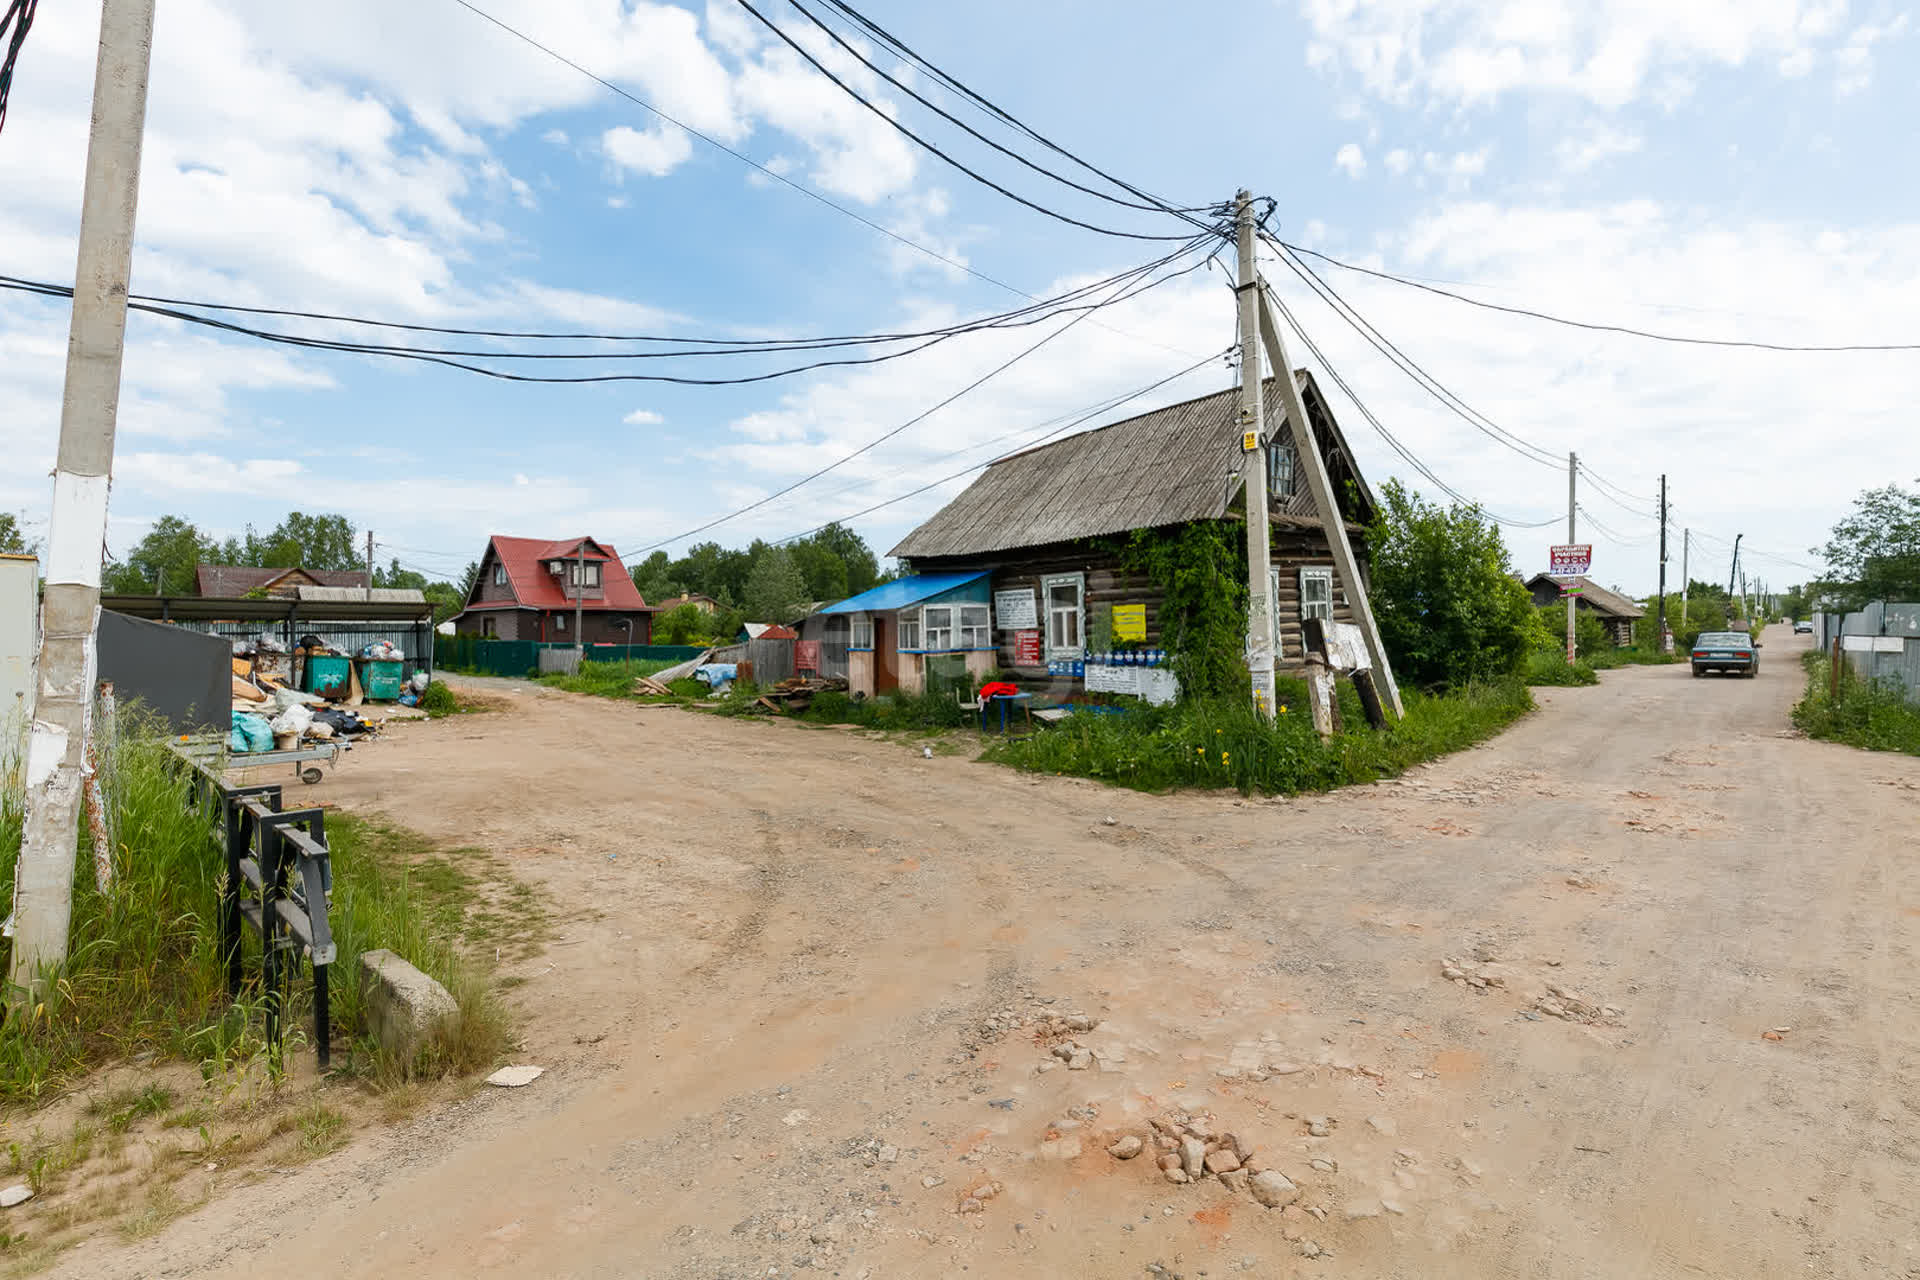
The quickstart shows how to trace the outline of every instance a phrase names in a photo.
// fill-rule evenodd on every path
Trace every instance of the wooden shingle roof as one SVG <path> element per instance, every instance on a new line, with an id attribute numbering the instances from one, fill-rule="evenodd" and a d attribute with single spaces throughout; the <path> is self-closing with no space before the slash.
<path id="1" fill-rule="evenodd" d="M 890 551 L 894 557 L 922 558 L 975 555 L 1223 517 L 1239 495 L 1242 456 L 1237 389 L 1231 388 L 1088 431 L 997 461 L 947 505 Z M 1279 442 L 1293 439 L 1275 380 L 1266 379 L 1264 420 L 1281 424 L 1268 435 Z M 1313 406 L 1308 412 L 1331 425 L 1310 375 L 1299 369 L 1295 378 Z M 1353 475 L 1365 511 L 1347 515 L 1364 520 L 1371 516 L 1372 496 L 1349 465 L 1334 469 Z M 1345 444 L 1333 426 L 1335 452 L 1346 455 Z"/>

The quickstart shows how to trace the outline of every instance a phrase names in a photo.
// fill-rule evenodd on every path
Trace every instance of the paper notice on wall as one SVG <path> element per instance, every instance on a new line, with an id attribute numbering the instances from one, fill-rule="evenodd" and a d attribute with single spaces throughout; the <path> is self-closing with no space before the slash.
<path id="1" fill-rule="evenodd" d="M 995 625 L 1004 630 L 1021 630 L 1038 628 L 1035 594 L 1030 588 L 1020 590 L 998 591 L 993 593 Z"/>
<path id="2" fill-rule="evenodd" d="M 1103 692 L 1140 697 L 1154 705 L 1164 705 L 1174 701 L 1178 693 L 1178 681 L 1169 669 L 1089 663 L 1085 668 L 1085 682 L 1088 692 Z"/>
<path id="3" fill-rule="evenodd" d="M 1115 604 L 1112 610 L 1112 634 L 1115 642 L 1137 642 L 1146 640 L 1146 608 L 1144 604 Z"/>
<path id="4" fill-rule="evenodd" d="M 1042 662 L 1041 632 L 1036 629 L 1016 631 L 1014 641 L 1015 665 L 1021 667 L 1039 667 Z"/>

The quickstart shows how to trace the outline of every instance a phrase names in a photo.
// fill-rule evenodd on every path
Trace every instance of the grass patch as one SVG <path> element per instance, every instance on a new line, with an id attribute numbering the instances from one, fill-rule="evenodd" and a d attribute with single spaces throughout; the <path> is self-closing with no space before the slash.
<path id="1" fill-rule="evenodd" d="M 1320 790 L 1392 776 L 1417 763 L 1473 745 L 1494 735 L 1532 708 L 1532 698 L 1519 679 L 1506 679 L 1436 696 L 1405 690 L 1406 716 L 1384 732 L 1354 727 L 1323 743 L 1312 728 L 1301 681 L 1279 681 L 1282 712 L 1270 726 L 1239 699 L 1177 704 L 1166 708 L 1143 707 L 1116 714 L 1075 715 L 1057 728 L 990 747 L 984 758 L 1029 771 L 1090 777 L 1140 790 L 1163 791 L 1184 787 L 1235 788 L 1243 794 L 1281 794 Z M 1351 687 L 1341 687 L 1343 723 L 1364 726 L 1363 712 Z"/>
<path id="2" fill-rule="evenodd" d="M 1859 676 L 1843 661 L 1840 671 L 1840 695 L 1837 702 L 1831 698 L 1829 655 L 1816 651 L 1802 655 L 1808 678 L 1805 693 L 1792 710 L 1792 722 L 1810 737 L 1842 743 L 1862 749 L 1920 755 L 1920 708 L 1907 700 L 1898 682 L 1891 680 L 1869 681 Z"/>
<path id="3" fill-rule="evenodd" d="M 1528 686 L 1585 686 L 1598 684 L 1598 677 L 1592 664 L 1583 658 L 1571 663 L 1567 662 L 1563 650 L 1535 650 L 1529 653 L 1520 675 Z"/>
<path id="4" fill-rule="evenodd" d="M 978 712 L 963 708 L 951 693 L 902 693 L 855 699 L 846 693 L 829 691 L 815 694 L 806 710 L 795 718 L 818 724 L 850 724 L 874 730 L 920 732 L 960 728 L 977 723 Z"/>
<path id="5" fill-rule="evenodd" d="M 1679 652 L 1667 653 L 1632 646 L 1622 647 L 1608 646 L 1595 651 L 1580 659 L 1596 670 L 1607 670 L 1636 665 L 1672 665 L 1690 660 L 1687 655 Z"/>
<path id="6" fill-rule="evenodd" d="M 144 1118 L 151 1116 L 164 1116 L 172 1110 L 176 1098 L 171 1090 L 160 1086 L 150 1085 L 142 1088 L 121 1090 L 89 1108 L 92 1113 L 102 1117 L 109 1132 L 122 1135 Z"/>
<path id="7" fill-rule="evenodd" d="M 301 1110 L 296 1117 L 301 1149 L 307 1156 L 316 1158 L 336 1150 L 345 1144 L 349 1136 L 346 1118 L 339 1112 L 318 1102 L 313 1102 Z"/>
<path id="8" fill-rule="evenodd" d="M 613 662 L 582 662 L 577 674 L 554 673 L 538 676 L 538 683 L 565 691 L 626 700 L 639 700 L 633 691 L 634 681 L 641 677 L 650 676 L 680 663 L 676 660 L 625 660 Z M 704 694 L 707 688 L 696 681 L 690 681 L 699 694 Z"/>

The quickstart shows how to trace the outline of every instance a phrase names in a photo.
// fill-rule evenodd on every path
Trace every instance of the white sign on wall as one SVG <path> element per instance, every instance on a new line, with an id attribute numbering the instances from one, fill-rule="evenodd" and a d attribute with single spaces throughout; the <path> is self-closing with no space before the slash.
<path id="1" fill-rule="evenodd" d="M 1105 692 L 1141 697 L 1155 706 L 1170 703 L 1178 696 L 1178 684 L 1173 672 L 1167 669 L 1097 663 L 1088 663 L 1085 667 L 1085 687 L 1090 692 Z"/>
<path id="2" fill-rule="evenodd" d="M 993 592 L 995 626 L 1003 630 L 1029 630 L 1038 628 L 1037 608 L 1035 595 L 1031 588 Z"/>

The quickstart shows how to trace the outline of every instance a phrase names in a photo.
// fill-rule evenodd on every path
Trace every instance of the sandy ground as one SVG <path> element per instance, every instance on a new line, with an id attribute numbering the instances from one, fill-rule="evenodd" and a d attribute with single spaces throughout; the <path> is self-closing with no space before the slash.
<path id="1" fill-rule="evenodd" d="M 571 909 L 540 958 L 511 964 L 529 1060 L 550 1070 L 528 1089 L 487 1091 L 284 1176 L 225 1194 L 149 1241 L 89 1243 L 64 1257 L 57 1274 L 88 1278 L 259 1274 L 263 1266 L 332 1276 L 771 1277 L 1073 1276 L 1622 1277 L 1920 1276 L 1914 954 L 1920 935 L 1920 762 L 1805 741 L 1787 731 L 1803 643 L 1774 628 L 1758 680 L 1691 679 L 1685 667 L 1615 671 L 1597 688 L 1541 692 L 1541 710 L 1493 743 L 1377 787 L 1297 800 L 1138 795 L 1072 779 L 1037 778 L 849 733 L 617 705 L 522 687 L 511 712 L 405 727 L 314 789 L 319 797 L 501 853 Z M 1303 1189 L 1295 1206 L 1270 1211 L 1217 1182 L 1169 1186 L 1147 1156 L 1121 1163 L 1104 1145 L 1181 1108 L 1242 1136 Z M 1033 1020 L 1062 1011 L 1096 1015 L 1093 1070 L 1050 1069 Z M 1597 1010 L 1589 1021 L 1539 1012 L 1550 982 Z M 1002 1189 L 976 1213 L 955 1212 L 967 1190 L 990 1179 Z M 1505 984 L 1481 988 L 1442 977 L 1445 958 Z M 1283 1062 L 1303 1069 L 1258 1082 L 1248 1072 Z"/>

